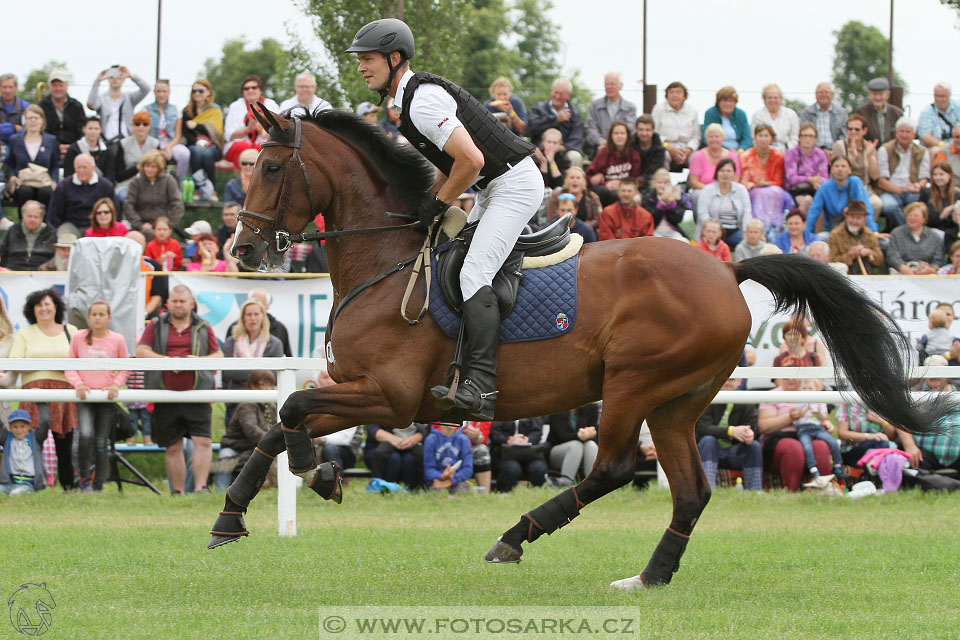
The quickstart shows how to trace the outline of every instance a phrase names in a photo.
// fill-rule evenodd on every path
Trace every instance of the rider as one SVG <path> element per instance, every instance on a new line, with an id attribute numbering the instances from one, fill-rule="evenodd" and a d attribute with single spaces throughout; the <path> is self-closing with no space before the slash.
<path id="1" fill-rule="evenodd" d="M 436 180 L 416 211 L 422 225 L 429 226 L 471 185 L 479 192 L 467 222 L 480 220 L 460 273 L 467 356 L 463 378 L 456 391 L 454 405 L 482 420 L 493 419 L 500 322 L 500 313 L 492 282 L 524 228 L 542 202 L 544 182 L 533 158 L 534 146 L 511 132 L 469 93 L 449 80 L 427 73 L 410 71 L 409 61 L 414 55 L 414 37 L 409 27 L 398 19 L 383 19 L 369 23 L 358 31 L 348 52 L 358 54 L 358 70 L 369 88 L 380 93 L 382 102 L 389 94 L 400 109 L 400 133 L 438 169 Z M 441 399 L 449 393 L 449 386 L 437 385 L 431 392 Z M 437 406 L 446 409 L 451 406 L 440 401 Z"/>

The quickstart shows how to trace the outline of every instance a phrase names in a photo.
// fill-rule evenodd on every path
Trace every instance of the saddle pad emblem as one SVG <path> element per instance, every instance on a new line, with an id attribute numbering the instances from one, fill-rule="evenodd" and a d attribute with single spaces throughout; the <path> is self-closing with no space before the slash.
<path id="1" fill-rule="evenodd" d="M 569 325 L 569 319 L 566 314 L 561 312 L 557 314 L 555 319 L 556 323 L 556 326 L 559 331 L 563 331 L 567 329 Z"/>

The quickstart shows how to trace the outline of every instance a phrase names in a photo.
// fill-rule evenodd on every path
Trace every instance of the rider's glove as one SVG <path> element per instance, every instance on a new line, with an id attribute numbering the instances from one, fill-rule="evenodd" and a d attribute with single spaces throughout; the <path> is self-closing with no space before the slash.
<path id="1" fill-rule="evenodd" d="M 427 195 L 422 200 L 418 207 L 417 214 L 419 221 L 424 227 L 428 227 L 434 223 L 436 217 L 445 213 L 450 205 L 440 200 L 435 195 Z"/>

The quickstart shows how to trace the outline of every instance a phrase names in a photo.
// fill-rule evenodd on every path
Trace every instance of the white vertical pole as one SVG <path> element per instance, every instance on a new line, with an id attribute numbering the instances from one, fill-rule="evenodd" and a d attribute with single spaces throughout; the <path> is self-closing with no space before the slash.
<path id="1" fill-rule="evenodd" d="M 277 456 L 278 500 L 278 528 L 280 537 L 291 537 L 296 535 L 296 501 L 297 477 L 289 471 L 288 458 L 286 450 Z M 278 411 L 286 400 L 296 389 L 296 371 L 291 369 L 279 370 L 277 393 L 277 405 Z"/>

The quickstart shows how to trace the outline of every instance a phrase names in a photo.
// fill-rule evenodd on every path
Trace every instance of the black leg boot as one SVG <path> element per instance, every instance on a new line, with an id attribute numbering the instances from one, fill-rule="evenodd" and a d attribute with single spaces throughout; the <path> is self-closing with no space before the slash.
<path id="1" fill-rule="evenodd" d="M 484 286 L 474 296 L 464 302 L 462 308 L 466 334 L 467 362 L 466 370 L 455 395 L 455 407 L 462 409 L 479 420 L 492 420 L 494 415 L 496 392 L 497 349 L 499 344 L 500 314 L 497 296 L 491 286 Z"/>

